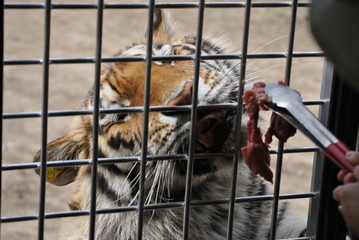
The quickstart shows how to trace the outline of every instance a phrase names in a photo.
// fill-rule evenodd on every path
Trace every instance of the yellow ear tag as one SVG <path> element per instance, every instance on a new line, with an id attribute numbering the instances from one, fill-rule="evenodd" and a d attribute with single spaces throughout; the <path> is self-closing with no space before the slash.
<path id="1" fill-rule="evenodd" d="M 54 181 L 59 174 L 66 168 L 63 167 L 60 167 L 56 168 L 47 168 L 46 173 L 46 180 L 52 182 L 50 181 Z"/>

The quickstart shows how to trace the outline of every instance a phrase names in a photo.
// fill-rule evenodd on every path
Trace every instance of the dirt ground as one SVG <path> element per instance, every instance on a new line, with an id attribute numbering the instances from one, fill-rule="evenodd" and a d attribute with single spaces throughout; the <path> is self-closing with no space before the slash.
<path id="1" fill-rule="evenodd" d="M 51 58 L 74 57 L 87 57 L 94 56 L 96 35 L 96 10 L 61 10 L 53 9 L 51 21 Z M 5 59 L 18 59 L 41 58 L 43 53 L 44 10 L 28 9 L 23 10 L 7 9 L 5 13 Z M 93 82 L 94 64 L 51 64 L 50 69 L 49 110 L 78 109 Z M 42 97 L 42 65 L 19 65 L 17 66 L 5 66 L 4 79 L 4 113 L 22 112 L 41 111 Z M 277 8 L 252 8 L 249 42 L 249 53 L 262 52 L 287 52 L 291 7 L 279 7 Z M 15 170 L 2 172 L 2 200 L 1 217 L 38 213 L 39 197 L 39 177 L 31 170 Z M 33 157 L 40 148 L 41 136 L 41 118 L 26 118 L 13 120 L 4 120 L 2 155 L 4 164 L 10 164 L 31 162 Z M 136 39 L 141 35 L 146 24 L 146 9 L 109 9 L 104 11 L 103 56 L 110 56 Z M 205 12 L 204 35 L 224 36 L 241 50 L 244 8 L 207 8 Z M 299 154 L 286 154 L 284 158 L 281 193 L 309 192 L 311 187 L 313 153 L 303 153 Z M 319 99 L 320 93 L 324 58 L 293 58 L 291 85 L 300 91 L 304 99 Z M 273 59 L 249 59 L 248 67 L 258 79 L 267 82 L 273 82 L 284 79 L 286 58 L 277 58 Z M 294 51 L 317 51 L 318 49 L 311 36 L 308 24 L 308 8 L 298 8 Z M 10 240 L 37 239 L 37 221 L 25 221 L 21 222 L 1 224 L 1 239 Z M 64 187 L 56 187 L 46 184 L 46 212 L 66 211 L 66 206 L 72 191 L 72 185 Z M 197 9 L 170 9 L 173 20 L 177 23 L 177 32 L 186 34 L 195 33 L 196 29 Z M 72 117 L 49 117 L 48 137 L 49 141 L 65 134 L 71 121 Z M 57 239 L 58 230 L 61 220 L 45 220 L 45 239 Z M 314 145 L 299 134 L 285 145 L 289 147 L 303 147 Z M 292 206 L 306 214 L 308 210 L 309 199 L 292 200 Z M 75 2 L 97 2 L 93 0 L 78 0 Z M 128 0 L 125 2 L 140 2 L 140 0 Z M 318 107 L 312 107 L 313 111 L 317 113 Z M 271 164 L 275 169 L 275 159 Z"/>

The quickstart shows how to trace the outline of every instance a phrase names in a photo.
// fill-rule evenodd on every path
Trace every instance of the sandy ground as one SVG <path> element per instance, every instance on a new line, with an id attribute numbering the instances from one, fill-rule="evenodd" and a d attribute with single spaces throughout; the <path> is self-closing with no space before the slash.
<path id="1" fill-rule="evenodd" d="M 95 54 L 96 10 L 52 10 L 51 57 L 89 57 Z M 5 59 L 41 58 L 43 54 L 43 10 L 5 10 Z M 49 110 L 78 109 L 93 82 L 94 64 L 62 64 L 50 66 Z M 41 65 L 23 65 L 19 66 L 6 66 L 4 76 L 4 112 L 24 112 L 41 110 L 42 69 Z M 251 22 L 249 42 L 249 52 L 282 52 L 287 50 L 291 8 L 253 8 Z M 2 184 L 2 217 L 37 213 L 39 198 L 39 179 L 33 170 L 3 171 Z M 10 164 L 30 162 L 40 147 L 41 137 L 41 121 L 38 117 L 4 121 L 2 154 L 5 164 Z M 103 56 L 110 56 L 141 35 L 146 23 L 146 10 L 140 9 L 128 10 L 104 10 Z M 239 49 L 241 49 L 244 9 L 223 8 L 219 9 L 209 8 L 205 11 L 204 35 L 225 36 Z M 313 157 L 312 153 L 288 154 L 284 158 L 281 193 L 305 192 L 310 191 Z M 305 99 L 319 99 L 323 67 L 323 58 L 294 58 L 291 79 L 292 86 L 300 91 Z M 254 59 L 248 61 L 248 66 L 261 81 L 272 82 L 283 79 L 285 70 L 285 59 Z M 25 221 L 21 222 L 1 224 L 1 239 L 8 240 L 37 239 L 37 221 Z M 299 8 L 294 51 L 315 51 L 319 49 L 313 42 L 307 21 L 308 17 L 307 8 Z M 55 187 L 48 184 L 46 190 L 46 212 L 64 211 L 73 186 Z M 170 13 L 178 26 L 178 32 L 187 34 L 196 32 L 197 9 L 171 9 Z M 65 134 L 72 117 L 54 117 L 49 119 L 48 139 L 52 140 Z M 45 220 L 45 239 L 56 239 L 60 220 Z M 304 137 L 299 134 L 285 146 L 292 147 L 313 146 Z M 308 211 L 308 199 L 291 201 L 293 206 L 304 213 Z M 75 2 L 96 2 L 93 0 Z M 314 113 L 319 109 L 313 107 Z M 125 2 L 140 2 L 131 0 Z"/>

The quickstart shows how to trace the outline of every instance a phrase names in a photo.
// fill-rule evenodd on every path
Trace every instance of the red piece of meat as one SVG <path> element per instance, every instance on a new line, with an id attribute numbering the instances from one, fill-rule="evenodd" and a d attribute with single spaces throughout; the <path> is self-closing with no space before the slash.
<path id="1" fill-rule="evenodd" d="M 270 122 L 270 126 L 267 131 L 265 135 L 265 143 L 269 145 L 272 141 L 272 137 L 273 135 L 277 137 L 280 141 L 286 142 L 288 138 L 294 136 L 296 132 L 296 129 L 289 123 L 284 119 L 275 113 L 272 113 Z"/>
<path id="2" fill-rule="evenodd" d="M 254 91 L 247 91 L 243 96 L 246 106 L 247 112 L 250 118 L 247 124 L 248 130 L 248 137 L 247 135 L 248 145 L 241 148 L 242 155 L 247 165 L 254 174 L 260 174 L 263 178 L 272 183 L 273 181 L 273 174 L 269 167 L 270 162 L 270 158 L 269 154 L 268 145 L 263 142 L 261 132 L 257 125 L 258 125 L 259 111 L 259 106 L 258 99 Z"/>
<path id="3" fill-rule="evenodd" d="M 247 165 L 254 174 L 259 174 L 266 180 L 272 183 L 273 181 L 273 174 L 269 167 L 270 163 L 270 157 L 268 148 L 270 143 L 272 142 L 272 135 L 276 136 L 280 140 L 286 142 L 288 138 L 292 136 L 296 133 L 296 129 L 281 117 L 273 112 L 271 118 L 269 127 L 265 135 L 265 140 L 263 143 L 261 131 L 258 127 L 259 109 L 268 110 L 263 104 L 263 102 L 270 105 L 273 104 L 270 97 L 264 92 L 265 83 L 259 82 L 253 85 L 252 90 L 246 91 L 243 96 L 243 97 L 249 118 L 247 125 L 248 129 L 248 134 L 247 138 L 248 142 L 247 146 L 241 148 L 242 155 Z M 278 82 L 280 85 L 287 85 L 283 82 Z"/>
<path id="4" fill-rule="evenodd" d="M 290 137 L 294 136 L 296 132 L 296 128 L 295 128 L 289 123 L 284 119 L 277 114 L 273 112 L 271 116 L 270 123 L 270 125 L 265 135 L 265 143 L 269 145 L 272 141 L 272 137 L 273 135 L 277 137 L 280 141 L 286 142 Z M 268 99 L 264 99 L 262 96 L 259 100 L 266 103 L 270 105 L 273 104 L 271 100 L 267 94 Z M 286 83 L 282 82 L 283 81 L 278 81 L 278 84 L 285 86 L 286 86 Z M 264 94 L 264 91 L 265 83 L 261 90 Z M 259 86 L 255 87 L 259 89 Z"/>

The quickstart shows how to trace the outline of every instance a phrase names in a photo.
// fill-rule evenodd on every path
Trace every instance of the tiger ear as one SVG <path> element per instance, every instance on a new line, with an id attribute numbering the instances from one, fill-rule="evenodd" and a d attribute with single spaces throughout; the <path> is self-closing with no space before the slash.
<path id="1" fill-rule="evenodd" d="M 173 25 L 170 19 L 170 17 L 167 11 L 160 9 L 155 9 L 153 24 L 153 43 L 156 44 L 163 44 L 170 43 L 172 40 L 174 36 L 174 30 Z"/>
<path id="2" fill-rule="evenodd" d="M 70 133 L 61 138 L 58 139 L 47 144 L 46 159 L 48 161 L 68 160 L 77 159 L 82 151 L 85 145 L 80 143 L 70 131 Z M 51 183 L 55 185 L 61 186 L 66 185 L 74 181 L 78 173 L 78 167 L 55 167 L 53 168 L 47 168 L 46 173 L 46 180 Z M 33 161 L 37 162 L 41 161 L 41 149 L 35 156 Z M 40 174 L 40 169 L 35 169 L 36 174 Z"/>

